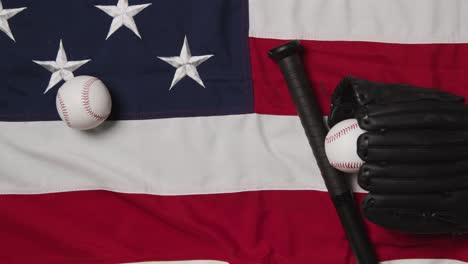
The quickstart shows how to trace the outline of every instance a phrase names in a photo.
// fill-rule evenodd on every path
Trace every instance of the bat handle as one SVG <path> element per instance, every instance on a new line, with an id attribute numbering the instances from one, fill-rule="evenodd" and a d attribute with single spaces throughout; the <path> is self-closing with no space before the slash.
<path id="1" fill-rule="evenodd" d="M 365 229 L 354 202 L 352 193 L 344 178 L 343 174 L 332 167 L 329 163 L 325 153 L 324 142 L 327 131 L 324 122 L 323 117 L 311 87 L 301 59 L 303 49 L 299 41 L 292 41 L 273 49 L 269 51 L 269 56 L 279 64 L 283 76 L 286 82 L 306 135 L 313 152 L 327 188 L 349 241 L 355 256 L 359 264 L 377 264 L 377 259 L 369 239 L 366 234 Z"/>
<path id="2" fill-rule="evenodd" d="M 324 141 L 327 131 L 324 120 L 304 68 L 301 57 L 303 49 L 298 41 L 292 41 L 278 47 L 269 51 L 269 56 L 278 62 L 283 76 L 286 81 L 289 91 L 299 116 L 302 125 L 310 146 L 315 156 L 320 170 L 322 174 L 327 188 L 332 196 L 339 196 L 349 191 L 349 188 L 344 179 L 344 175 L 332 167 L 328 161 L 325 151 Z"/>

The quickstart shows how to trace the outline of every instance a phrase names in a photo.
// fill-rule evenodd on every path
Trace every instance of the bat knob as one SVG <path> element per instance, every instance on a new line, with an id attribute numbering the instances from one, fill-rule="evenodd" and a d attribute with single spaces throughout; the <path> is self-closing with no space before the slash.
<path id="1" fill-rule="evenodd" d="M 277 62 L 289 56 L 294 55 L 298 55 L 303 52 L 303 48 L 298 40 L 294 40 L 279 46 L 272 49 L 268 52 L 269 57 Z"/>

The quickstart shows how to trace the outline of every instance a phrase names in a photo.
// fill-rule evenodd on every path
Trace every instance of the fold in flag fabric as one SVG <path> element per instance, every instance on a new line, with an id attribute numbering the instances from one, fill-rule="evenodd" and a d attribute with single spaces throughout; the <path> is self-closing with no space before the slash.
<path id="1" fill-rule="evenodd" d="M 468 1 L 414 0 L 410 1 L 334 0 L 207 0 L 201 1 L 181 0 L 161 1 L 139 0 L 0 0 L 0 208 L 0 263 L 198 263 L 261 264 L 357 264 L 329 198 L 278 67 L 266 55 L 268 50 L 291 39 L 300 39 L 306 50 L 304 61 L 324 116 L 328 114 L 329 98 L 340 79 L 347 75 L 383 82 L 397 82 L 437 88 L 464 96 L 468 96 Z M 449 264 L 468 262 L 468 236 L 413 236 L 392 231 L 364 222 L 381 263 L 410 264 L 414 263 Z M 57 90 L 63 82 L 79 75 L 97 76 L 109 87 L 114 106 L 109 120 L 95 130 L 83 132 L 70 129 L 60 120 L 55 107 Z M 357 203 L 365 195 L 356 185 Z"/>

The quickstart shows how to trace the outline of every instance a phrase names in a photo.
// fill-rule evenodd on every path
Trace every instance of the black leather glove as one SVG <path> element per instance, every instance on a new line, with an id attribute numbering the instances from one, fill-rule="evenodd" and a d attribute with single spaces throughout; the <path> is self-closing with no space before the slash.
<path id="1" fill-rule="evenodd" d="M 330 127 L 345 119 L 356 118 L 361 128 L 368 131 L 360 136 L 357 143 L 358 154 L 365 163 L 360 169 L 358 179 L 359 185 L 368 192 L 361 205 L 363 215 L 371 222 L 387 228 L 404 232 L 424 234 L 463 233 L 468 231 L 468 108 L 463 97 L 435 89 L 415 87 L 410 85 L 377 83 L 346 76 L 338 85 L 333 95 L 330 115 L 328 121 Z"/>

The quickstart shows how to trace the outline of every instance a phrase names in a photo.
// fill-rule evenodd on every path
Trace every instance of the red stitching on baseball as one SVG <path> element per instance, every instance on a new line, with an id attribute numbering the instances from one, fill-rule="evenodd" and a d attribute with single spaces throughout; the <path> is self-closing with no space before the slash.
<path id="1" fill-rule="evenodd" d="M 343 136 L 347 134 L 351 131 L 358 128 L 359 127 L 357 123 L 354 123 L 350 125 L 329 136 L 328 135 L 325 139 L 325 143 L 329 144 L 335 141 Z"/>
<path id="2" fill-rule="evenodd" d="M 110 114 L 104 115 L 100 115 L 94 112 L 91 107 L 89 95 L 90 91 L 90 88 L 94 82 L 98 80 L 97 78 L 92 78 L 88 80 L 87 80 L 84 85 L 82 91 L 82 104 L 87 113 L 92 117 L 97 120 L 101 120 L 106 119 L 109 115 Z"/>
<path id="3" fill-rule="evenodd" d="M 365 163 L 361 162 L 332 162 L 330 163 L 333 167 L 337 168 L 344 169 L 355 169 L 359 168 Z"/>
<path id="4" fill-rule="evenodd" d="M 62 113 L 65 120 L 64 121 L 66 122 L 67 126 L 71 127 L 71 123 L 69 118 L 69 114 L 67 110 L 66 106 L 59 92 L 57 93 L 57 97 L 59 101 L 59 105 Z"/>

